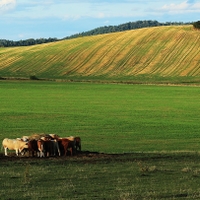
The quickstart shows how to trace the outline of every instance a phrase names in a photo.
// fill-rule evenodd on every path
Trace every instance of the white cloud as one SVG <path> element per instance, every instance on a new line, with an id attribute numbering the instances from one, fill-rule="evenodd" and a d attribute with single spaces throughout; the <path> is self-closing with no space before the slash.
<path id="1" fill-rule="evenodd" d="M 16 0 L 0 0 L 0 12 L 5 12 L 6 11 L 14 8 L 16 4 Z"/>
<path id="2" fill-rule="evenodd" d="M 162 13 L 164 10 L 164 12 L 173 13 L 184 13 L 195 12 L 199 12 L 200 7 L 200 3 L 195 3 L 195 1 L 191 0 L 187 0 L 189 1 L 185 1 L 178 4 L 173 3 L 169 4 L 165 4 L 161 9 Z"/>
<path id="3" fill-rule="evenodd" d="M 188 7 L 188 6 L 187 2 L 184 2 L 179 4 L 175 4 L 173 3 L 168 5 L 164 5 L 162 8 L 163 11 L 172 12 L 179 12 L 187 9 Z"/>
<path id="4" fill-rule="evenodd" d="M 192 8 L 191 9 L 194 11 L 200 12 L 200 3 L 196 3 L 190 7 Z"/>

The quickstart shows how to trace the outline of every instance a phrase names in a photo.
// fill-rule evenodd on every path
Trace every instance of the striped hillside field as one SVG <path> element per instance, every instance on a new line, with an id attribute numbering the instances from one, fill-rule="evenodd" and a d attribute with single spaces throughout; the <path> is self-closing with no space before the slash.
<path id="1" fill-rule="evenodd" d="M 182 26 L 165 26 L 149 28 L 145 28 L 121 32 L 105 34 L 93 36 L 89 36 L 38 45 L 23 47 L 0 48 L 0 77 L 28 77 L 32 75 L 42 78 L 69 79 L 74 77 L 79 78 L 88 78 L 93 79 L 100 77 L 103 79 L 123 79 L 140 76 L 157 77 L 200 77 L 200 32 L 196 30 L 190 25 Z"/>

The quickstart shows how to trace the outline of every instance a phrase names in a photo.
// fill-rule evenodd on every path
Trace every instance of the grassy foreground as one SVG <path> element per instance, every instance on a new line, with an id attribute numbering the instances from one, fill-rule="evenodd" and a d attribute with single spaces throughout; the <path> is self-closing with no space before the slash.
<path id="1" fill-rule="evenodd" d="M 199 87 L 187 86 L 126 85 L 120 84 L 59 83 L 51 82 L 8 82 L 0 81 L 1 100 L 0 109 L 0 140 L 5 137 L 14 138 L 35 133 L 55 133 L 61 136 L 77 135 L 82 137 L 83 151 L 98 152 L 100 154 L 83 156 L 39 159 L 25 158 L 5 157 L 1 154 L 0 159 L 0 199 L 121 199 L 178 199 L 182 198 L 191 199 L 200 199 L 200 176 L 199 133 L 200 127 L 199 120 L 200 116 Z"/>
<path id="2" fill-rule="evenodd" d="M 0 185 L 0 198 L 3 199 L 60 199 L 76 199 L 80 200 L 93 199 L 117 199 L 122 200 L 135 199 L 139 200 L 144 199 L 160 200 L 161 199 L 200 199 L 200 155 L 195 153 L 157 154 L 148 154 L 135 154 L 107 156 L 96 158 L 91 157 L 81 158 L 70 158 L 66 159 L 62 158 L 38 159 L 13 159 L 5 161 L 1 160 L 0 173 L 1 180 Z"/>

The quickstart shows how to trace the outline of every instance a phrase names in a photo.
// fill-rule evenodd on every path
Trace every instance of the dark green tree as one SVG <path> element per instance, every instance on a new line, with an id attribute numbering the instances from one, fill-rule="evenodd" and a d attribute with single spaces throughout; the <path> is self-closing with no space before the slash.
<path id="1" fill-rule="evenodd" d="M 193 27 L 197 29 L 200 29 L 200 21 L 195 22 L 193 23 Z"/>

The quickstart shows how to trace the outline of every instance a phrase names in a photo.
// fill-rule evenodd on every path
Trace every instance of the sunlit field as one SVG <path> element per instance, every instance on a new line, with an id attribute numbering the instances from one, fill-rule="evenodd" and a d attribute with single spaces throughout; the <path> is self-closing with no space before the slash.
<path id="1" fill-rule="evenodd" d="M 199 66 L 200 53 L 199 46 L 200 40 L 199 35 L 199 31 L 195 30 L 192 25 L 186 26 L 165 26 L 140 29 L 100 35 L 84 37 L 44 44 L 22 47 L 0 48 L 0 77 L 23 77 L 28 78 L 33 75 L 39 78 L 54 79 L 77 80 L 93 80 L 133 82 L 199 82 L 200 71 Z"/>
<path id="2" fill-rule="evenodd" d="M 61 136 L 68 136 L 73 135 L 81 137 L 83 154 L 71 157 L 31 158 L 27 156 L 17 158 L 10 150 L 8 158 L 4 156 L 2 151 L 0 158 L 0 199 L 123 199 L 178 199 L 182 198 L 195 199 L 200 198 L 200 156 L 199 152 L 200 146 L 199 132 L 200 128 L 200 98 L 199 87 L 187 86 L 141 85 L 111 84 L 79 83 L 67 83 L 32 81 L 0 81 L 0 88 L 1 100 L 0 107 L 0 140 L 6 137 L 14 138 L 35 133 L 55 133 Z"/>

